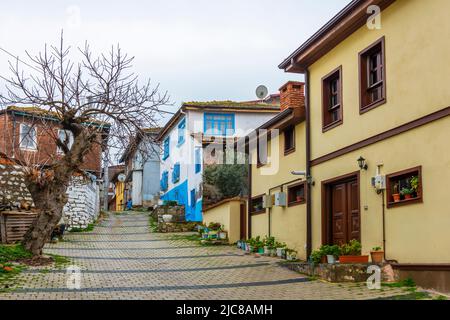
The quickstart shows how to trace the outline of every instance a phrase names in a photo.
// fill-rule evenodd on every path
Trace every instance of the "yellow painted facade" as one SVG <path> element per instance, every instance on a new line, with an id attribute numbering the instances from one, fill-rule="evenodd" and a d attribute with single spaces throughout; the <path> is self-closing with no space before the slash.
<path id="1" fill-rule="evenodd" d="M 448 61 L 450 54 L 450 21 L 447 16 L 450 11 L 450 0 L 397 0 L 381 13 L 382 29 L 370 31 L 365 25 L 309 67 L 310 77 L 311 143 L 311 159 L 315 159 L 342 148 L 450 106 L 450 65 Z M 322 244 L 322 197 L 321 182 L 360 170 L 356 161 L 361 155 L 366 159 L 370 169 L 360 172 L 361 241 L 366 255 L 373 246 L 382 246 L 382 199 L 371 186 L 371 179 L 375 174 L 377 164 L 383 164 L 381 174 L 388 174 L 422 165 L 423 203 L 406 205 L 386 209 L 386 254 L 388 259 L 394 259 L 401 263 L 450 263 L 450 240 L 448 229 L 450 222 L 450 207 L 447 201 L 450 177 L 450 116 L 441 119 L 312 167 L 312 176 L 316 183 L 312 188 L 312 226 L 313 250 Z M 358 53 L 385 36 L 386 84 L 386 103 L 363 114 L 359 113 L 359 86 Z M 322 133 L 322 77 L 342 65 L 343 101 L 343 124 Z"/>
<path id="2" fill-rule="evenodd" d="M 232 200 L 224 202 L 210 209 L 205 210 L 203 213 L 203 222 L 208 226 L 211 222 L 216 223 L 222 223 L 224 230 L 228 232 L 229 243 L 236 243 L 240 238 L 240 207 L 243 201 L 238 199 L 232 199 Z"/>
<path id="3" fill-rule="evenodd" d="M 125 207 L 124 196 L 124 182 L 116 181 L 115 184 L 115 193 L 116 207 L 116 211 L 123 211 Z"/>
<path id="4" fill-rule="evenodd" d="M 294 152 L 285 156 L 283 151 L 284 141 L 284 134 L 281 132 L 277 139 L 270 140 L 268 143 L 268 164 L 262 167 L 258 168 L 256 164 L 252 166 L 252 179 L 251 183 L 252 197 L 273 194 L 281 191 L 281 185 L 283 188 L 283 192 L 287 192 L 287 187 L 300 182 L 293 180 L 305 178 L 303 177 L 291 175 L 291 171 L 304 171 L 306 167 L 305 142 L 305 124 L 303 122 L 295 126 L 295 142 L 296 148 Z M 269 224 L 270 226 L 270 236 L 274 236 L 277 241 L 286 243 L 288 247 L 297 251 L 299 258 L 306 259 L 306 252 L 305 248 L 306 240 L 306 204 L 300 204 L 292 207 L 280 207 L 274 206 L 262 214 L 252 215 L 251 220 L 251 233 L 252 237 L 269 235 Z M 252 163 L 256 163 L 256 149 L 251 153 L 252 159 Z M 277 158 L 271 159 L 273 154 L 277 154 Z"/>

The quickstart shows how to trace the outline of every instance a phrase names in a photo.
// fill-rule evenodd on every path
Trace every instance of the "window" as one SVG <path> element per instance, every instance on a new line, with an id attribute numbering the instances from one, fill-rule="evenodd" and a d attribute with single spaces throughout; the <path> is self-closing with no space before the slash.
<path id="1" fill-rule="evenodd" d="M 326 76 L 322 80 L 322 97 L 323 119 L 323 130 L 324 132 L 341 124 L 342 124 L 343 120 L 342 112 L 343 108 L 342 99 L 342 67 L 339 67 Z"/>
<path id="2" fill-rule="evenodd" d="M 302 182 L 288 187 L 288 206 L 293 206 L 306 203 L 305 202 L 305 182 Z"/>
<path id="3" fill-rule="evenodd" d="M 235 131 L 235 118 L 234 114 L 219 114 L 205 113 L 204 118 L 204 132 L 208 135 L 218 135 L 222 136 L 233 135 Z"/>
<path id="4" fill-rule="evenodd" d="M 162 174 L 162 176 L 160 182 L 160 186 L 162 191 L 167 191 L 168 189 L 168 171 L 164 171 Z"/>
<path id="5" fill-rule="evenodd" d="M 196 148 L 195 151 L 195 173 L 199 173 L 201 170 L 201 165 L 202 167 L 201 160 L 201 148 Z"/>
<path id="6" fill-rule="evenodd" d="M 288 127 L 284 132 L 284 154 L 287 155 L 295 151 L 295 127 Z"/>
<path id="7" fill-rule="evenodd" d="M 185 141 L 185 130 L 186 122 L 184 118 L 178 125 L 178 146 L 182 145 Z"/>
<path id="8" fill-rule="evenodd" d="M 66 145 L 69 150 L 70 150 L 72 146 L 74 141 L 73 134 L 71 131 L 67 130 L 58 130 L 58 137 L 61 142 Z M 63 150 L 59 147 L 57 147 L 57 153 L 63 153 Z"/>
<path id="9" fill-rule="evenodd" d="M 196 197 L 196 190 L 194 189 L 192 189 L 190 193 L 191 201 L 191 207 L 194 208 L 195 208 L 197 200 Z"/>
<path id="10" fill-rule="evenodd" d="M 263 196 L 259 196 L 251 199 L 251 207 L 250 209 L 252 214 L 257 214 L 266 212 L 265 211 L 265 209 L 263 207 Z"/>
<path id="11" fill-rule="evenodd" d="M 37 140 L 36 127 L 26 124 L 22 123 L 20 126 L 20 148 L 30 150 L 36 150 L 37 148 Z"/>
<path id="12" fill-rule="evenodd" d="M 418 167 L 410 169 L 401 171 L 396 173 L 390 174 L 386 177 L 387 187 L 387 207 L 389 208 L 401 205 L 415 203 L 423 202 L 422 181 L 422 171 L 421 167 Z"/>
<path id="13" fill-rule="evenodd" d="M 386 73 L 385 62 L 385 40 L 382 38 L 359 54 L 360 66 L 360 113 L 363 113 L 385 103 L 386 81 L 385 77 Z"/>
<path id="14" fill-rule="evenodd" d="M 169 157 L 170 153 L 170 136 L 168 137 L 164 140 L 164 149 L 163 160 L 165 160 Z"/>
<path id="15" fill-rule="evenodd" d="M 180 163 L 176 163 L 174 166 L 172 173 L 172 183 L 178 183 L 180 179 Z"/>

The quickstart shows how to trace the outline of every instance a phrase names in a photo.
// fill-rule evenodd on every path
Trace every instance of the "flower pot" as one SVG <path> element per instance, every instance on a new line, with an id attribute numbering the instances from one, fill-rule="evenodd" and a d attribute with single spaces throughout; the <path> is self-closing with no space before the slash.
<path id="1" fill-rule="evenodd" d="M 216 239 L 218 238 L 218 234 L 217 231 L 209 231 L 208 235 L 209 237 L 209 239 Z"/>
<path id="2" fill-rule="evenodd" d="M 394 200 L 394 202 L 400 202 L 400 194 L 392 194 L 392 196 Z"/>
<path id="3" fill-rule="evenodd" d="M 367 255 L 362 256 L 362 255 L 360 256 L 340 256 L 339 258 L 339 262 L 342 264 L 367 264 L 369 259 L 369 256 Z"/>
<path id="4" fill-rule="evenodd" d="M 372 251 L 370 252 L 371 256 L 371 259 L 372 263 L 379 264 L 381 264 L 383 262 L 384 252 L 382 251 Z"/>
<path id="5" fill-rule="evenodd" d="M 286 255 L 286 259 L 289 261 L 293 261 L 296 260 L 296 253 L 290 253 Z"/>
<path id="6" fill-rule="evenodd" d="M 270 256 L 272 257 L 276 257 L 277 255 L 277 250 L 274 248 L 273 247 L 270 251 Z"/>
<path id="7" fill-rule="evenodd" d="M 237 241 L 236 245 L 239 250 L 242 246 L 242 243 L 239 239 L 239 241 Z"/>
<path id="8" fill-rule="evenodd" d="M 322 264 L 326 264 L 327 262 L 327 256 L 322 256 L 321 258 L 321 262 Z"/>
<path id="9" fill-rule="evenodd" d="M 411 199 L 412 197 L 412 195 L 410 194 L 406 194 L 404 195 L 405 199 Z"/>
<path id="10" fill-rule="evenodd" d="M 220 240 L 224 240 L 227 239 L 227 233 L 226 231 L 222 231 L 218 233 L 218 236 Z"/>
<path id="11" fill-rule="evenodd" d="M 326 256 L 327 260 L 327 263 L 330 264 L 334 264 L 336 263 L 336 259 L 334 255 L 328 255 Z"/>
<path id="12" fill-rule="evenodd" d="M 263 255 L 265 251 L 264 248 L 260 247 L 262 248 L 257 248 L 257 253 L 262 255 L 262 253 Z"/>
<path id="13" fill-rule="evenodd" d="M 281 257 L 280 258 L 284 255 L 285 249 L 283 248 L 276 248 L 276 253 L 277 257 Z"/>
<path id="14" fill-rule="evenodd" d="M 301 196 L 297 196 L 296 199 L 297 202 L 299 202 L 303 201 L 303 198 Z"/>
<path id="15" fill-rule="evenodd" d="M 264 246 L 264 255 L 269 256 L 270 256 L 271 249 L 267 246 Z"/>
<path id="16" fill-rule="evenodd" d="M 253 252 L 254 248 L 252 247 L 254 246 L 248 245 L 247 251 L 249 252 Z"/>
<path id="17" fill-rule="evenodd" d="M 208 233 L 203 233 L 202 235 L 202 239 L 208 239 Z"/>

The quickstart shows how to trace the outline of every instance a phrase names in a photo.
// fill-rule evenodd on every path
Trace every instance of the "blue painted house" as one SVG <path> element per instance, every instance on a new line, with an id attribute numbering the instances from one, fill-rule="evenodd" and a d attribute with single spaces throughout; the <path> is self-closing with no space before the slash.
<path id="1" fill-rule="evenodd" d="M 160 181 L 161 199 L 175 201 L 180 205 L 185 205 L 186 221 L 202 221 L 202 195 L 203 169 L 205 161 L 210 162 L 210 159 L 205 159 L 205 149 L 217 138 L 235 139 L 246 136 L 249 132 L 257 128 L 277 114 L 280 110 L 277 100 L 273 103 L 249 102 L 214 101 L 212 102 L 199 102 L 185 103 L 167 123 L 161 130 L 157 139 L 161 145 Z"/>

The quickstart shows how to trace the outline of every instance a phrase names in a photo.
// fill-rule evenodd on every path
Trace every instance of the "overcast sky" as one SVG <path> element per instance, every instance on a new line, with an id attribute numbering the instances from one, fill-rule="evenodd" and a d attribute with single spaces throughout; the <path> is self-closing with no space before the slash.
<path id="1" fill-rule="evenodd" d="M 64 29 L 66 43 L 74 47 L 83 46 L 86 39 L 96 52 L 107 50 L 113 44 L 119 43 L 124 51 L 135 57 L 134 69 L 142 79 L 151 78 L 154 83 L 160 83 L 161 88 L 168 91 L 175 106 L 167 108 L 174 112 L 183 101 L 226 100 L 246 100 L 255 99 L 254 91 L 258 85 L 265 84 L 273 94 L 287 80 L 303 80 L 299 75 L 287 74 L 277 68 L 278 64 L 351 0 L 220 0 L 164 0 L 139 1 L 135 0 L 119 1 L 68 1 L 54 0 L 26 1 L 14 0 L 2 5 L 0 13 L 0 47 L 25 58 L 24 50 L 37 53 L 45 43 L 54 44 L 58 43 L 60 30 Z M 2 75 L 8 74 L 8 56 L 0 51 L 0 71 Z"/>

